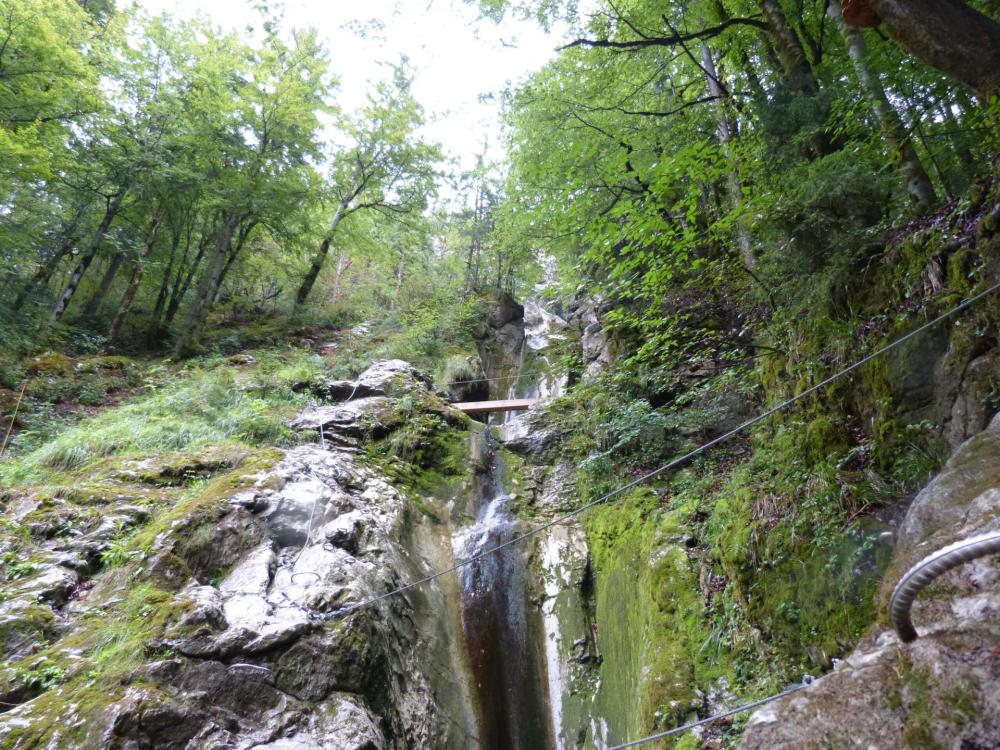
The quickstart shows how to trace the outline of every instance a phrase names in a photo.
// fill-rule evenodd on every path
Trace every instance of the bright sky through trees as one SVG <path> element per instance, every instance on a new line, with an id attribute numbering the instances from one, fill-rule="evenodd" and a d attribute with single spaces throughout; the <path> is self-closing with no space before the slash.
<path id="1" fill-rule="evenodd" d="M 361 107 L 370 83 L 392 74 L 386 63 L 397 62 L 402 54 L 408 57 L 416 72 L 414 94 L 427 110 L 429 121 L 426 136 L 441 143 L 448 155 L 460 158 L 462 168 L 472 167 L 486 137 L 492 144 L 490 156 L 500 158 L 498 106 L 480 100 L 481 95 L 493 93 L 542 66 L 553 55 L 559 37 L 547 35 L 533 22 L 507 19 L 500 25 L 478 19 L 478 9 L 459 0 L 294 0 L 283 5 L 284 27 L 315 27 L 331 53 L 331 69 L 342 79 L 338 101 L 346 110 Z M 139 5 L 151 12 L 166 11 L 183 18 L 204 14 L 224 28 L 242 30 L 248 25 L 260 26 L 259 16 L 250 0 L 139 0 Z M 272 11 L 281 6 L 272 2 Z"/>

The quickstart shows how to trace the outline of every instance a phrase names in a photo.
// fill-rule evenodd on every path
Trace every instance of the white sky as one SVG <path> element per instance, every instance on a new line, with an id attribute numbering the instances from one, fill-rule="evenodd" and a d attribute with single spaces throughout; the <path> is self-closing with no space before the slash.
<path id="1" fill-rule="evenodd" d="M 457 158 L 462 168 L 471 168 L 487 137 L 491 144 L 489 159 L 502 159 L 498 105 L 479 102 L 479 96 L 501 90 L 508 82 L 517 82 L 549 60 L 559 42 L 558 36 L 549 36 L 533 23 L 508 19 L 500 25 L 479 18 L 476 7 L 459 0 L 285 0 L 283 27 L 315 27 L 329 49 L 332 69 L 341 79 L 338 102 L 347 111 L 362 104 L 370 82 L 387 76 L 388 69 L 379 63 L 394 63 L 404 54 L 415 71 L 414 93 L 428 114 L 427 137 L 441 144 L 448 155 Z M 165 11 L 184 18 L 203 14 L 218 25 L 241 32 L 248 24 L 259 25 L 259 17 L 248 0 L 138 0 L 138 4 L 149 12 Z M 360 38 L 351 28 L 377 18 L 385 27 Z"/>

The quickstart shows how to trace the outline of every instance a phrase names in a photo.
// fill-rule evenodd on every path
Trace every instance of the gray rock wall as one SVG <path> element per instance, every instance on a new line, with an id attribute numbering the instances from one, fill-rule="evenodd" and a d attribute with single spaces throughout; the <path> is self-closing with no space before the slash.
<path id="1" fill-rule="evenodd" d="M 849 656 L 811 687 L 763 708 L 750 718 L 741 747 L 747 750 L 834 748 L 894 749 L 899 748 L 944 748 L 956 750 L 1000 748 L 1000 557 L 972 561 L 942 576 L 917 598 L 912 618 L 920 637 L 910 644 L 901 644 L 894 632 L 883 625 L 876 627 Z M 927 555 L 953 542 L 1000 528 L 1000 416 L 996 416 L 987 428 L 962 444 L 939 474 L 913 501 L 898 531 L 894 565 L 886 580 L 892 586 L 908 568 Z"/>

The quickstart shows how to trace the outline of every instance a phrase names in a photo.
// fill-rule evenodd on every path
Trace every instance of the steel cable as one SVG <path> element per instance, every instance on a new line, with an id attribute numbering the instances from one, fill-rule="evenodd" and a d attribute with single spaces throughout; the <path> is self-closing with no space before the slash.
<path id="1" fill-rule="evenodd" d="M 714 722 L 727 717 L 764 705 L 801 690 L 812 684 L 814 680 L 811 676 L 806 675 L 802 682 L 771 696 L 736 707 L 727 711 L 662 732 L 635 740 L 609 747 L 608 750 L 618 750 L 637 746 L 685 732 L 691 729 Z"/>
<path id="2" fill-rule="evenodd" d="M 1000 282 L 969 298 L 964 299 L 956 306 L 812 386 L 683 455 L 602 496 L 556 518 L 533 528 L 513 538 L 458 562 L 451 566 L 384 593 L 343 608 L 326 613 L 316 613 L 320 619 L 335 619 L 349 614 L 433 581 L 508 547 L 518 544 L 547 530 L 568 521 L 584 512 L 687 462 L 717 445 L 728 440 L 851 373 L 869 362 L 894 349 L 932 327 L 953 316 L 1000 289 Z"/>

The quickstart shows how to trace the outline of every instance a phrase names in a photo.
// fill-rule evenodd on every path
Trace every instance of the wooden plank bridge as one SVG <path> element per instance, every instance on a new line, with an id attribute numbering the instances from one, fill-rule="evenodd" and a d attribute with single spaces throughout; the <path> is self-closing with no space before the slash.
<path id="1" fill-rule="evenodd" d="M 525 399 L 497 400 L 487 401 L 463 402 L 454 403 L 453 406 L 468 414 L 472 414 L 489 413 L 507 411 L 521 411 L 526 410 L 533 405 L 541 402 L 541 398 L 527 398 Z"/>

